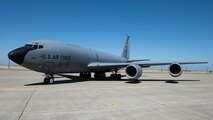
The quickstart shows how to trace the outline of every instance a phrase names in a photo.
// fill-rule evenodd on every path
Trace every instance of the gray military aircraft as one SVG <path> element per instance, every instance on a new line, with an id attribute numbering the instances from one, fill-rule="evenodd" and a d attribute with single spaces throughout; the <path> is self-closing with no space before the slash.
<path id="1" fill-rule="evenodd" d="M 62 43 L 61 42 L 44 40 L 36 41 L 29 43 L 24 46 L 11 51 L 8 54 L 9 59 L 22 66 L 35 71 L 45 73 L 46 77 L 44 79 L 44 83 L 49 84 L 54 83 L 54 74 L 63 73 L 80 73 L 80 78 L 91 79 L 91 73 L 94 73 L 94 78 L 102 78 L 106 76 L 105 73 L 108 72 L 113 72 L 110 76 L 111 79 L 121 79 L 122 75 L 117 73 L 119 69 L 125 68 L 126 77 L 132 80 L 138 79 L 142 75 L 143 71 L 142 68 L 146 68 L 152 66 L 156 66 L 169 65 L 168 70 L 171 76 L 176 77 L 180 76 L 182 73 L 182 69 L 181 65 L 186 64 L 205 64 L 208 62 L 179 62 L 171 63 L 173 62 L 163 63 L 145 63 L 142 61 L 146 61 L 149 59 L 139 60 L 129 60 L 130 56 L 130 37 L 128 36 L 121 56 L 118 56 L 103 52 L 91 49 L 83 48 L 75 45 Z"/>

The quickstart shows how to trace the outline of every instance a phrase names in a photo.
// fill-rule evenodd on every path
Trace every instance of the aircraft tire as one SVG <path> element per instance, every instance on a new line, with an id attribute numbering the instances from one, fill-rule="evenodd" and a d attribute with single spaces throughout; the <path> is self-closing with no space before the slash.
<path id="1" fill-rule="evenodd" d="M 94 76 L 96 80 L 97 79 L 101 79 L 106 77 L 106 76 L 105 72 L 96 72 Z"/>
<path id="2" fill-rule="evenodd" d="M 80 78 L 84 78 L 85 76 L 85 74 L 84 73 L 80 73 L 79 77 L 80 75 Z"/>
<path id="3" fill-rule="evenodd" d="M 91 79 L 91 73 L 80 73 L 80 78 L 87 79 Z"/>
<path id="4" fill-rule="evenodd" d="M 50 77 L 49 79 L 48 77 L 48 84 L 53 84 L 54 83 L 54 79 Z"/>
<path id="5" fill-rule="evenodd" d="M 121 80 L 121 74 L 117 74 L 117 80 Z"/>
<path id="6" fill-rule="evenodd" d="M 44 83 L 47 84 L 53 84 L 54 82 L 54 78 L 50 77 L 45 77 L 44 79 Z"/>
<path id="7" fill-rule="evenodd" d="M 86 76 L 87 79 L 91 79 L 91 73 L 87 73 Z"/>
<path id="8" fill-rule="evenodd" d="M 110 79 L 113 79 L 113 74 L 111 74 L 110 77 Z"/>
<path id="9" fill-rule="evenodd" d="M 48 77 L 45 77 L 44 79 L 44 83 L 47 84 L 48 84 Z"/>

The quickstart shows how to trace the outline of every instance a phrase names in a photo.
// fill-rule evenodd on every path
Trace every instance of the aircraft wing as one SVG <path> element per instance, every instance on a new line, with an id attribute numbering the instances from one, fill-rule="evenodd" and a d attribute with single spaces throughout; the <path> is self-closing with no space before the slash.
<path id="1" fill-rule="evenodd" d="M 126 63 L 104 63 L 97 62 L 93 63 L 90 63 L 88 66 L 88 68 L 93 69 L 112 69 L 117 68 L 119 69 L 127 66 L 131 64 L 135 64 L 141 66 L 143 68 L 145 68 L 153 66 L 157 66 L 170 65 L 174 63 L 177 63 L 181 65 L 190 64 L 206 64 L 209 62 L 176 62 L 160 63 L 150 63 L 138 62 L 134 62 L 128 63 L 130 62 Z"/>

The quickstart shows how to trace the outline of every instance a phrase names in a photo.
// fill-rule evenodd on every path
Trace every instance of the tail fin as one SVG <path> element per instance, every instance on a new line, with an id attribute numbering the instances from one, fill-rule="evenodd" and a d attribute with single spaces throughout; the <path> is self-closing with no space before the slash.
<path id="1" fill-rule="evenodd" d="M 127 35 L 127 37 L 125 45 L 121 56 L 127 59 L 131 58 L 130 57 L 130 36 Z"/>

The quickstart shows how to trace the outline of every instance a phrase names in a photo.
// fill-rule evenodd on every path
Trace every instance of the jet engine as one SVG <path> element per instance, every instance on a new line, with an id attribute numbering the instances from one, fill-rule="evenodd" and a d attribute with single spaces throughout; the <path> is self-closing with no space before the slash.
<path id="1" fill-rule="evenodd" d="M 182 68 L 178 63 L 174 63 L 170 65 L 169 68 L 169 72 L 172 77 L 179 77 L 182 73 Z"/>
<path id="2" fill-rule="evenodd" d="M 139 65 L 131 64 L 127 66 L 125 70 L 126 74 L 126 76 L 130 79 L 137 79 L 141 76 L 143 72 L 141 67 Z"/>

